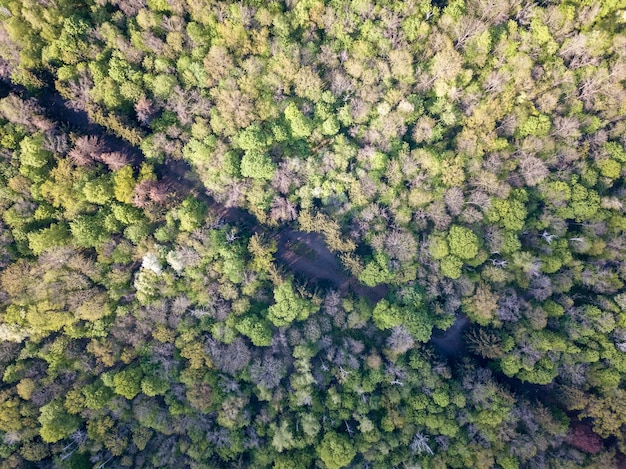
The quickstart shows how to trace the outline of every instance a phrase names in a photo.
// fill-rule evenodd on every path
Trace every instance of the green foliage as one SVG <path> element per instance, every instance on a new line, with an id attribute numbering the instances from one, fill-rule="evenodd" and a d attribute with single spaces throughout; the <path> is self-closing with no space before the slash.
<path id="1" fill-rule="evenodd" d="M 86 182 L 83 188 L 83 193 L 87 201 L 93 203 L 101 205 L 105 205 L 113 199 L 114 193 L 114 187 L 108 177 L 100 177 Z"/>
<path id="2" fill-rule="evenodd" d="M 120 202 L 130 204 L 132 200 L 134 189 L 136 182 L 133 176 L 133 169 L 129 164 L 114 173 L 113 178 L 113 186 L 115 198 Z"/>
<path id="3" fill-rule="evenodd" d="M 240 168 L 242 176 L 263 180 L 268 180 L 272 178 L 276 169 L 275 165 L 267 154 L 252 150 L 253 151 L 246 151 L 241 160 Z"/>
<path id="4" fill-rule="evenodd" d="M 40 435 L 45 442 L 52 443 L 69 437 L 74 431 L 78 429 L 81 420 L 76 416 L 68 414 L 61 402 L 54 400 L 40 408 L 39 423 L 41 424 Z"/>
<path id="5" fill-rule="evenodd" d="M 312 132 L 312 124 L 308 118 L 303 115 L 296 105 L 292 101 L 286 108 L 284 112 L 285 117 L 290 125 L 292 135 L 297 139 L 309 137 Z"/>
<path id="6" fill-rule="evenodd" d="M 206 214 L 206 206 L 202 201 L 192 198 L 187 198 L 182 203 L 178 211 L 178 216 L 181 230 L 186 231 L 192 231 L 203 224 Z"/>
<path id="7" fill-rule="evenodd" d="M 103 217 L 98 215 L 82 215 L 75 220 L 70 222 L 70 230 L 77 244 L 84 247 L 97 247 L 106 241 L 108 237 L 107 233 L 103 228 Z"/>
<path id="8" fill-rule="evenodd" d="M 270 346 L 272 339 L 272 329 L 269 323 L 257 317 L 251 317 L 249 316 L 244 318 L 237 324 L 236 329 L 242 334 L 248 337 L 255 346 L 263 347 Z"/>
<path id="9" fill-rule="evenodd" d="M 462 260 L 455 256 L 447 256 L 442 259 L 440 263 L 441 271 L 444 276 L 452 279 L 456 279 L 460 277 L 462 272 L 463 262 Z"/>
<path id="10" fill-rule="evenodd" d="M 625 85 L 623 1 L 586 2 L 368 1 L 220 2 L 162 0 L 94 2 L 11 0 L 1 4 L 3 93 L 0 103 L 0 368 L 0 467 L 228 467 L 240 465 L 277 468 L 404 467 L 444 468 L 619 467 L 625 448 L 626 306 L 624 256 Z M 538 386 L 545 406 L 531 398 L 521 382 Z"/>
<path id="11" fill-rule="evenodd" d="M 29 247 L 35 255 L 39 255 L 46 250 L 55 247 L 66 245 L 70 239 L 70 232 L 66 225 L 53 223 L 47 228 L 34 232 L 28 234 Z"/>
<path id="12" fill-rule="evenodd" d="M 298 295 L 294 290 L 291 282 L 286 281 L 274 288 L 274 298 L 275 302 L 268 310 L 268 318 L 276 327 L 286 326 L 295 320 L 304 320 L 319 308 L 308 300 Z"/>
<path id="13" fill-rule="evenodd" d="M 492 199 L 491 207 L 486 215 L 488 222 L 497 223 L 510 231 L 520 231 L 523 229 L 527 213 L 526 209 L 522 201 L 516 200 L 510 200 Z"/>
<path id="14" fill-rule="evenodd" d="M 20 143 L 20 160 L 23 165 L 33 168 L 41 168 L 46 165 L 49 161 L 51 153 L 43 149 L 43 135 L 39 134 L 36 135 L 24 137 Z"/>
<path id="15" fill-rule="evenodd" d="M 369 261 L 358 277 L 359 281 L 368 286 L 372 287 L 380 284 L 390 282 L 393 278 L 393 273 L 389 271 L 387 264 L 388 264 L 388 258 L 382 253 L 376 253 L 373 260 Z"/>
<path id="16" fill-rule="evenodd" d="M 460 259 L 467 260 L 475 258 L 478 252 L 479 245 L 478 238 L 472 231 L 464 227 L 455 225 L 451 227 L 448 233 L 447 240 L 450 251 L 450 253 Z"/>
<path id="17" fill-rule="evenodd" d="M 535 116 L 528 117 L 524 123 L 518 128 L 517 132 L 520 137 L 533 136 L 539 137 L 547 135 L 549 133 L 551 126 L 550 118 L 545 115 L 541 115 Z"/>
<path id="18" fill-rule="evenodd" d="M 141 390 L 141 382 L 143 374 L 141 368 L 137 366 L 132 366 L 116 373 L 113 378 L 113 387 L 115 392 L 129 400 L 134 398 Z"/>
<path id="19" fill-rule="evenodd" d="M 348 465 L 352 461 L 356 454 L 356 450 L 350 441 L 346 436 L 338 434 L 334 432 L 327 432 L 316 449 L 317 453 L 328 469 L 339 469 Z"/>
<path id="20" fill-rule="evenodd" d="M 377 303 L 373 311 L 373 319 L 374 323 L 378 328 L 383 330 L 395 327 L 402 323 L 403 315 L 403 311 L 399 306 L 390 303 L 385 298 Z"/>

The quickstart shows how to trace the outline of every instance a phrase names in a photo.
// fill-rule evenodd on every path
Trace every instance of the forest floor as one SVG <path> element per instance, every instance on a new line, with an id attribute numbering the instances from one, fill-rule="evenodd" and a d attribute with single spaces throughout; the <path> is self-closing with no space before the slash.
<path id="1" fill-rule="evenodd" d="M 380 284 L 374 287 L 365 286 L 344 269 L 336 255 L 328 248 L 321 233 L 306 233 L 284 226 L 277 230 L 261 224 L 252 214 L 242 209 L 223 205 L 216 201 L 206 190 L 202 182 L 185 161 L 170 159 L 155 169 L 179 196 L 184 197 L 190 195 L 204 201 L 213 213 L 217 220 L 234 225 L 249 232 L 263 234 L 277 241 L 277 258 L 286 269 L 304 279 L 309 286 L 326 285 L 336 289 L 342 295 L 351 291 L 359 297 L 364 297 L 374 304 L 386 296 L 389 290 L 387 284 Z M 25 99 L 32 99 L 41 107 L 45 116 L 81 134 L 97 136 L 108 151 L 119 151 L 129 156 L 136 165 L 141 159 L 141 151 L 130 143 L 112 134 L 105 128 L 91 121 L 87 112 L 70 107 L 59 93 L 50 85 L 46 88 L 46 92 L 34 96 L 25 88 L 0 77 L 0 97 L 13 93 Z M 433 336 L 431 342 L 440 353 L 447 356 L 460 354 L 464 350 L 462 334 L 470 323 L 468 318 L 461 316 L 447 330 Z"/>

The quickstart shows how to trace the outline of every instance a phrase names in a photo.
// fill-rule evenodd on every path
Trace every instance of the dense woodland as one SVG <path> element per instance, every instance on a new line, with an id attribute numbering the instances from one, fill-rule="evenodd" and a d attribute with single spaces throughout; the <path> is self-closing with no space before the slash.
<path id="1" fill-rule="evenodd" d="M 285 0 L 0 0 L 0 468 L 271 468 L 275 469 L 404 468 L 624 468 L 626 449 L 626 0 Z M 450 326 L 462 331 L 462 347 L 440 347 Z"/>

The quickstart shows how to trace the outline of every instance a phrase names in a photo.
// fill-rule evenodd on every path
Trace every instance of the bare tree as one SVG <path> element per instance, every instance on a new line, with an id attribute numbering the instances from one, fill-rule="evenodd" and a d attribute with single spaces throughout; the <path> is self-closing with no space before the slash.
<path id="1" fill-rule="evenodd" d="M 462 211 L 465 200 L 463 191 L 458 187 L 452 187 L 447 190 L 444 196 L 444 201 L 449 213 L 453 216 L 458 216 Z"/>
<path id="2" fill-rule="evenodd" d="M 387 340 L 387 345 L 394 353 L 401 354 L 405 353 L 409 350 L 414 347 L 415 343 L 414 339 L 408 331 L 404 326 L 397 326 L 392 329 L 391 334 Z"/>
<path id="3" fill-rule="evenodd" d="M 392 259 L 396 259 L 402 262 L 413 260 L 417 254 L 417 243 L 413 235 L 407 231 L 398 229 L 394 229 L 386 234 L 383 243 L 385 251 L 390 257 Z"/>
<path id="4" fill-rule="evenodd" d="M 149 124 L 156 113 L 156 109 L 154 104 L 152 100 L 142 95 L 134 106 L 137 117 L 140 124 L 145 126 Z"/>
<path id="5" fill-rule="evenodd" d="M 108 166 L 110 170 L 115 171 L 120 169 L 127 165 L 130 161 L 128 157 L 124 154 L 120 152 L 108 152 L 100 154 L 100 159 L 104 164 Z"/>
<path id="6" fill-rule="evenodd" d="M 279 222 L 282 221 L 291 221 L 297 219 L 297 211 L 295 205 L 287 199 L 283 197 L 275 197 L 272 203 L 272 206 L 270 211 L 270 215 L 272 219 Z"/>
<path id="7" fill-rule="evenodd" d="M 428 437 L 421 432 L 417 432 L 414 436 L 410 444 L 410 448 L 413 453 L 421 454 L 424 453 L 431 455 L 435 454 L 430 447 L 428 443 Z"/>
<path id="8" fill-rule="evenodd" d="M 520 158 L 520 170 L 526 182 L 530 186 L 535 186 L 545 179 L 550 172 L 544 162 L 535 156 L 523 154 Z"/>
<path id="9" fill-rule="evenodd" d="M 77 138 L 74 144 L 74 148 L 69 152 L 68 156 L 73 163 L 79 166 L 91 166 L 98 160 L 104 149 L 103 144 L 97 136 L 82 136 Z"/>

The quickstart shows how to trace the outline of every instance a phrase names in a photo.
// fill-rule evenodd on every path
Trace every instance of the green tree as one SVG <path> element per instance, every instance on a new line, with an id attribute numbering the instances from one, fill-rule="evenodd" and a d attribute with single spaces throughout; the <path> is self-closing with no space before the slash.
<path id="1" fill-rule="evenodd" d="M 35 255 L 38 255 L 50 248 L 60 246 L 66 245 L 71 238 L 70 232 L 65 224 L 57 223 L 53 223 L 47 228 L 34 232 L 28 233 L 29 246 Z"/>
<path id="2" fill-rule="evenodd" d="M 32 136 L 26 136 L 20 143 L 20 160 L 22 164 L 34 168 L 40 168 L 46 165 L 51 157 L 51 153 L 43 149 L 43 137 L 40 133 Z"/>
<path id="3" fill-rule="evenodd" d="M 469 229 L 458 225 L 454 225 L 450 229 L 447 237 L 450 253 L 460 259 L 467 260 L 475 258 L 478 254 L 479 244 L 478 237 Z"/>
<path id="4" fill-rule="evenodd" d="M 67 413 L 61 402 L 55 399 L 51 402 L 41 407 L 40 410 L 39 421 L 41 425 L 40 434 L 42 438 L 45 442 L 52 443 L 68 437 L 79 428 L 80 422 L 80 417 Z"/>
<path id="5" fill-rule="evenodd" d="M 334 432 L 327 432 L 324 436 L 320 443 L 316 449 L 317 453 L 328 469 L 339 469 L 350 464 L 357 452 L 351 441 L 346 436 L 338 434 Z"/>
<path id="6" fill-rule="evenodd" d="M 300 111 L 294 103 L 290 103 L 284 111 L 285 117 L 290 125 L 292 135 L 297 139 L 309 137 L 311 135 L 313 128 L 311 121 Z"/>
<path id="7" fill-rule="evenodd" d="M 133 175 L 133 166 L 127 165 L 114 173 L 113 178 L 113 186 L 115 198 L 120 202 L 128 204 L 132 203 L 134 189 L 136 184 L 136 181 Z"/>
<path id="8" fill-rule="evenodd" d="M 462 272 L 463 262 L 462 260 L 455 256 L 448 255 L 443 258 L 440 263 L 441 271 L 443 275 L 447 277 L 452 279 L 456 279 L 460 277 Z"/>
<path id="9" fill-rule="evenodd" d="M 242 176 L 256 179 L 267 180 L 271 179 L 275 173 L 276 167 L 268 155 L 258 151 L 252 150 L 245 152 L 242 158 L 240 168 Z"/>
<path id="10" fill-rule="evenodd" d="M 187 197 L 182 203 L 178 210 L 178 214 L 180 225 L 180 229 L 184 231 L 192 231 L 201 226 L 204 222 L 207 208 L 205 204 L 201 201 L 191 197 Z"/>
<path id="11" fill-rule="evenodd" d="M 303 320 L 318 309 L 312 302 L 299 296 L 294 290 L 290 281 L 286 281 L 277 286 L 274 290 L 274 294 L 275 304 L 269 307 L 268 312 L 268 318 L 275 326 L 279 327 L 288 325 L 296 319 Z"/>
<path id="12" fill-rule="evenodd" d="M 83 188 L 83 193 L 87 201 L 95 204 L 104 205 L 111 201 L 114 195 L 114 187 L 110 180 L 107 176 L 103 176 L 86 182 Z"/>
<path id="13" fill-rule="evenodd" d="M 268 321 L 263 320 L 257 317 L 248 316 L 244 318 L 237 324 L 236 329 L 242 334 L 248 337 L 254 345 L 259 347 L 264 346 L 268 346 L 271 344 L 272 336 L 272 329 Z"/>
<path id="14" fill-rule="evenodd" d="M 70 223 L 70 230 L 76 241 L 80 246 L 87 247 L 96 247 L 102 244 L 108 239 L 108 235 L 104 229 L 103 217 L 98 215 L 82 215 Z"/>
<path id="15" fill-rule="evenodd" d="M 141 390 L 141 383 L 143 374 L 141 368 L 137 366 L 133 366 L 124 370 L 117 372 L 113 378 L 113 385 L 116 393 L 123 396 L 129 400 L 134 398 Z"/>
<path id="16" fill-rule="evenodd" d="M 388 265 L 389 259 L 385 254 L 379 252 L 374 255 L 374 259 L 366 263 L 365 267 L 358 276 L 359 281 L 368 286 L 373 287 L 382 283 L 387 283 L 393 279 L 393 273 L 389 271 Z"/>
<path id="17" fill-rule="evenodd" d="M 372 314 L 374 323 L 379 329 L 385 330 L 401 325 L 403 318 L 403 311 L 399 305 L 391 303 L 387 299 L 382 299 L 377 304 L 374 309 Z"/>
<path id="18" fill-rule="evenodd" d="M 492 199 L 491 206 L 486 215 L 487 220 L 493 223 L 497 223 L 511 231 L 520 231 L 523 229 L 525 221 L 527 215 L 527 211 L 522 201 L 514 199 L 512 200 Z"/>

